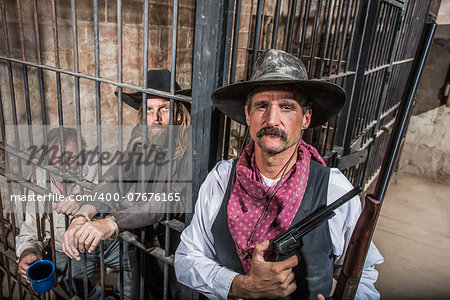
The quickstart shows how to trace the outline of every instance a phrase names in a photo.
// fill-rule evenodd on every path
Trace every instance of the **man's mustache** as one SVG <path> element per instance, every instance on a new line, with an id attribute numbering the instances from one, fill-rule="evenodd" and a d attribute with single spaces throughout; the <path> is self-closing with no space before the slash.
<path id="1" fill-rule="evenodd" d="M 261 138 L 265 135 L 269 135 L 276 136 L 280 137 L 283 141 L 286 141 L 287 139 L 287 133 L 283 130 L 279 128 L 275 127 L 265 127 L 261 129 L 256 133 L 257 138 Z"/>

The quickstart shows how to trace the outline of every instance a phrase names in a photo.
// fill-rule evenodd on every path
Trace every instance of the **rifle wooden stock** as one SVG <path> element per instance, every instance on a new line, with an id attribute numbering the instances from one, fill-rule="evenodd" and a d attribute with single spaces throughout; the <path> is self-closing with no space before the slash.
<path id="1" fill-rule="evenodd" d="M 354 299 L 359 282 L 360 277 L 363 269 L 366 256 L 377 220 L 381 202 L 373 198 L 373 195 L 367 195 L 365 198 L 365 205 L 355 227 L 350 241 L 347 250 L 344 262 L 337 284 L 333 297 L 335 300 Z"/>

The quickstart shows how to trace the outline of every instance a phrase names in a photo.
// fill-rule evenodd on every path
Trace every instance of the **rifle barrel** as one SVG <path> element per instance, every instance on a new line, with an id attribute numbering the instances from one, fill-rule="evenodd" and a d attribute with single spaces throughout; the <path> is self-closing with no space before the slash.
<path id="1" fill-rule="evenodd" d="M 342 196 L 332 203 L 327 206 L 321 208 L 300 222 L 295 226 L 295 230 L 293 231 L 290 230 L 280 236 L 273 241 L 275 244 L 279 241 L 284 239 L 287 235 L 292 235 L 295 239 L 299 239 L 320 225 L 324 223 L 335 215 L 334 210 L 341 206 L 356 196 L 362 191 L 361 187 L 357 186 Z"/>

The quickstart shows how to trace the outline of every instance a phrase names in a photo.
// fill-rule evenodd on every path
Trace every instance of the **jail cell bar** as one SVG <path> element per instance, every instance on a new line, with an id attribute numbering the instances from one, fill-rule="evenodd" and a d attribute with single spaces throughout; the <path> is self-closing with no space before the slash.
<path id="1" fill-rule="evenodd" d="M 317 148 L 329 166 L 339 167 L 353 183 L 369 188 L 376 178 L 381 164 L 383 152 L 373 151 L 383 143 L 376 139 L 386 139 L 389 135 L 406 81 L 426 18 L 431 1 L 319 1 L 270 1 L 258 0 L 250 1 L 240 0 L 235 2 L 234 17 L 229 19 L 233 26 L 233 30 L 223 30 L 219 33 L 221 42 L 217 49 L 221 50 L 215 59 L 219 59 L 223 68 L 218 71 L 227 84 L 248 79 L 254 62 L 258 54 L 269 48 L 275 48 L 287 51 L 301 58 L 307 68 L 310 78 L 334 83 L 343 87 L 347 94 L 347 101 L 343 110 L 335 119 L 317 128 L 307 130 L 303 138 Z M 229 138 L 233 131 L 245 132 L 239 125 L 228 119 L 215 118 L 217 124 L 213 126 L 223 131 L 212 143 L 211 155 L 215 160 L 209 163 L 209 169 L 219 157 L 226 159 L 233 153 Z M 231 28 L 230 24 L 221 24 L 219 28 Z M 225 7 L 228 1 L 220 1 Z"/>

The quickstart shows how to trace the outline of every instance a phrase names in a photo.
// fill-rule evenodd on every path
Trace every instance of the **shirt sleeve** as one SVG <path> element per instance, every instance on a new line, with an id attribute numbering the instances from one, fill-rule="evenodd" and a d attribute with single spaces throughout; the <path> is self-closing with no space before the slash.
<path id="1" fill-rule="evenodd" d="M 228 293 L 232 282 L 237 273 L 223 266 L 216 261 L 215 255 L 214 242 L 211 230 L 212 225 L 220 208 L 228 181 L 229 174 L 232 166 L 232 160 L 219 162 L 209 174 L 199 190 L 199 196 L 195 208 L 195 214 L 190 224 L 183 232 L 181 236 L 181 241 L 175 255 L 175 271 L 179 282 L 202 293 L 211 299 L 227 299 Z"/>
<path id="2" fill-rule="evenodd" d="M 333 248 L 333 253 L 335 258 L 334 265 L 334 277 L 338 278 L 344 261 L 346 250 L 351 238 L 355 226 L 362 211 L 360 197 L 355 197 L 336 210 L 336 216 L 329 220 L 329 225 Z M 378 277 L 378 273 L 375 269 L 375 265 L 382 263 L 384 260 L 375 245 L 371 242 L 356 295 L 356 299 L 379 299 L 380 296 L 374 285 Z M 332 168 L 330 174 L 328 193 L 328 205 L 336 200 L 341 196 L 353 188 L 352 184 L 348 180 L 339 170 Z"/>
<path id="3" fill-rule="evenodd" d="M 48 244 L 48 238 L 44 238 L 44 241 L 39 241 L 37 231 L 36 218 L 35 214 L 29 213 L 28 212 L 34 211 L 34 208 L 30 206 L 35 203 L 32 201 L 27 201 L 26 205 L 27 209 L 25 220 L 21 222 L 20 227 L 20 231 L 16 238 L 16 255 L 19 259 L 21 255 L 26 249 L 33 248 L 42 255 L 44 247 Z M 27 195 L 33 195 L 33 191 L 28 191 Z M 21 218 L 22 213 L 18 214 Z"/>

